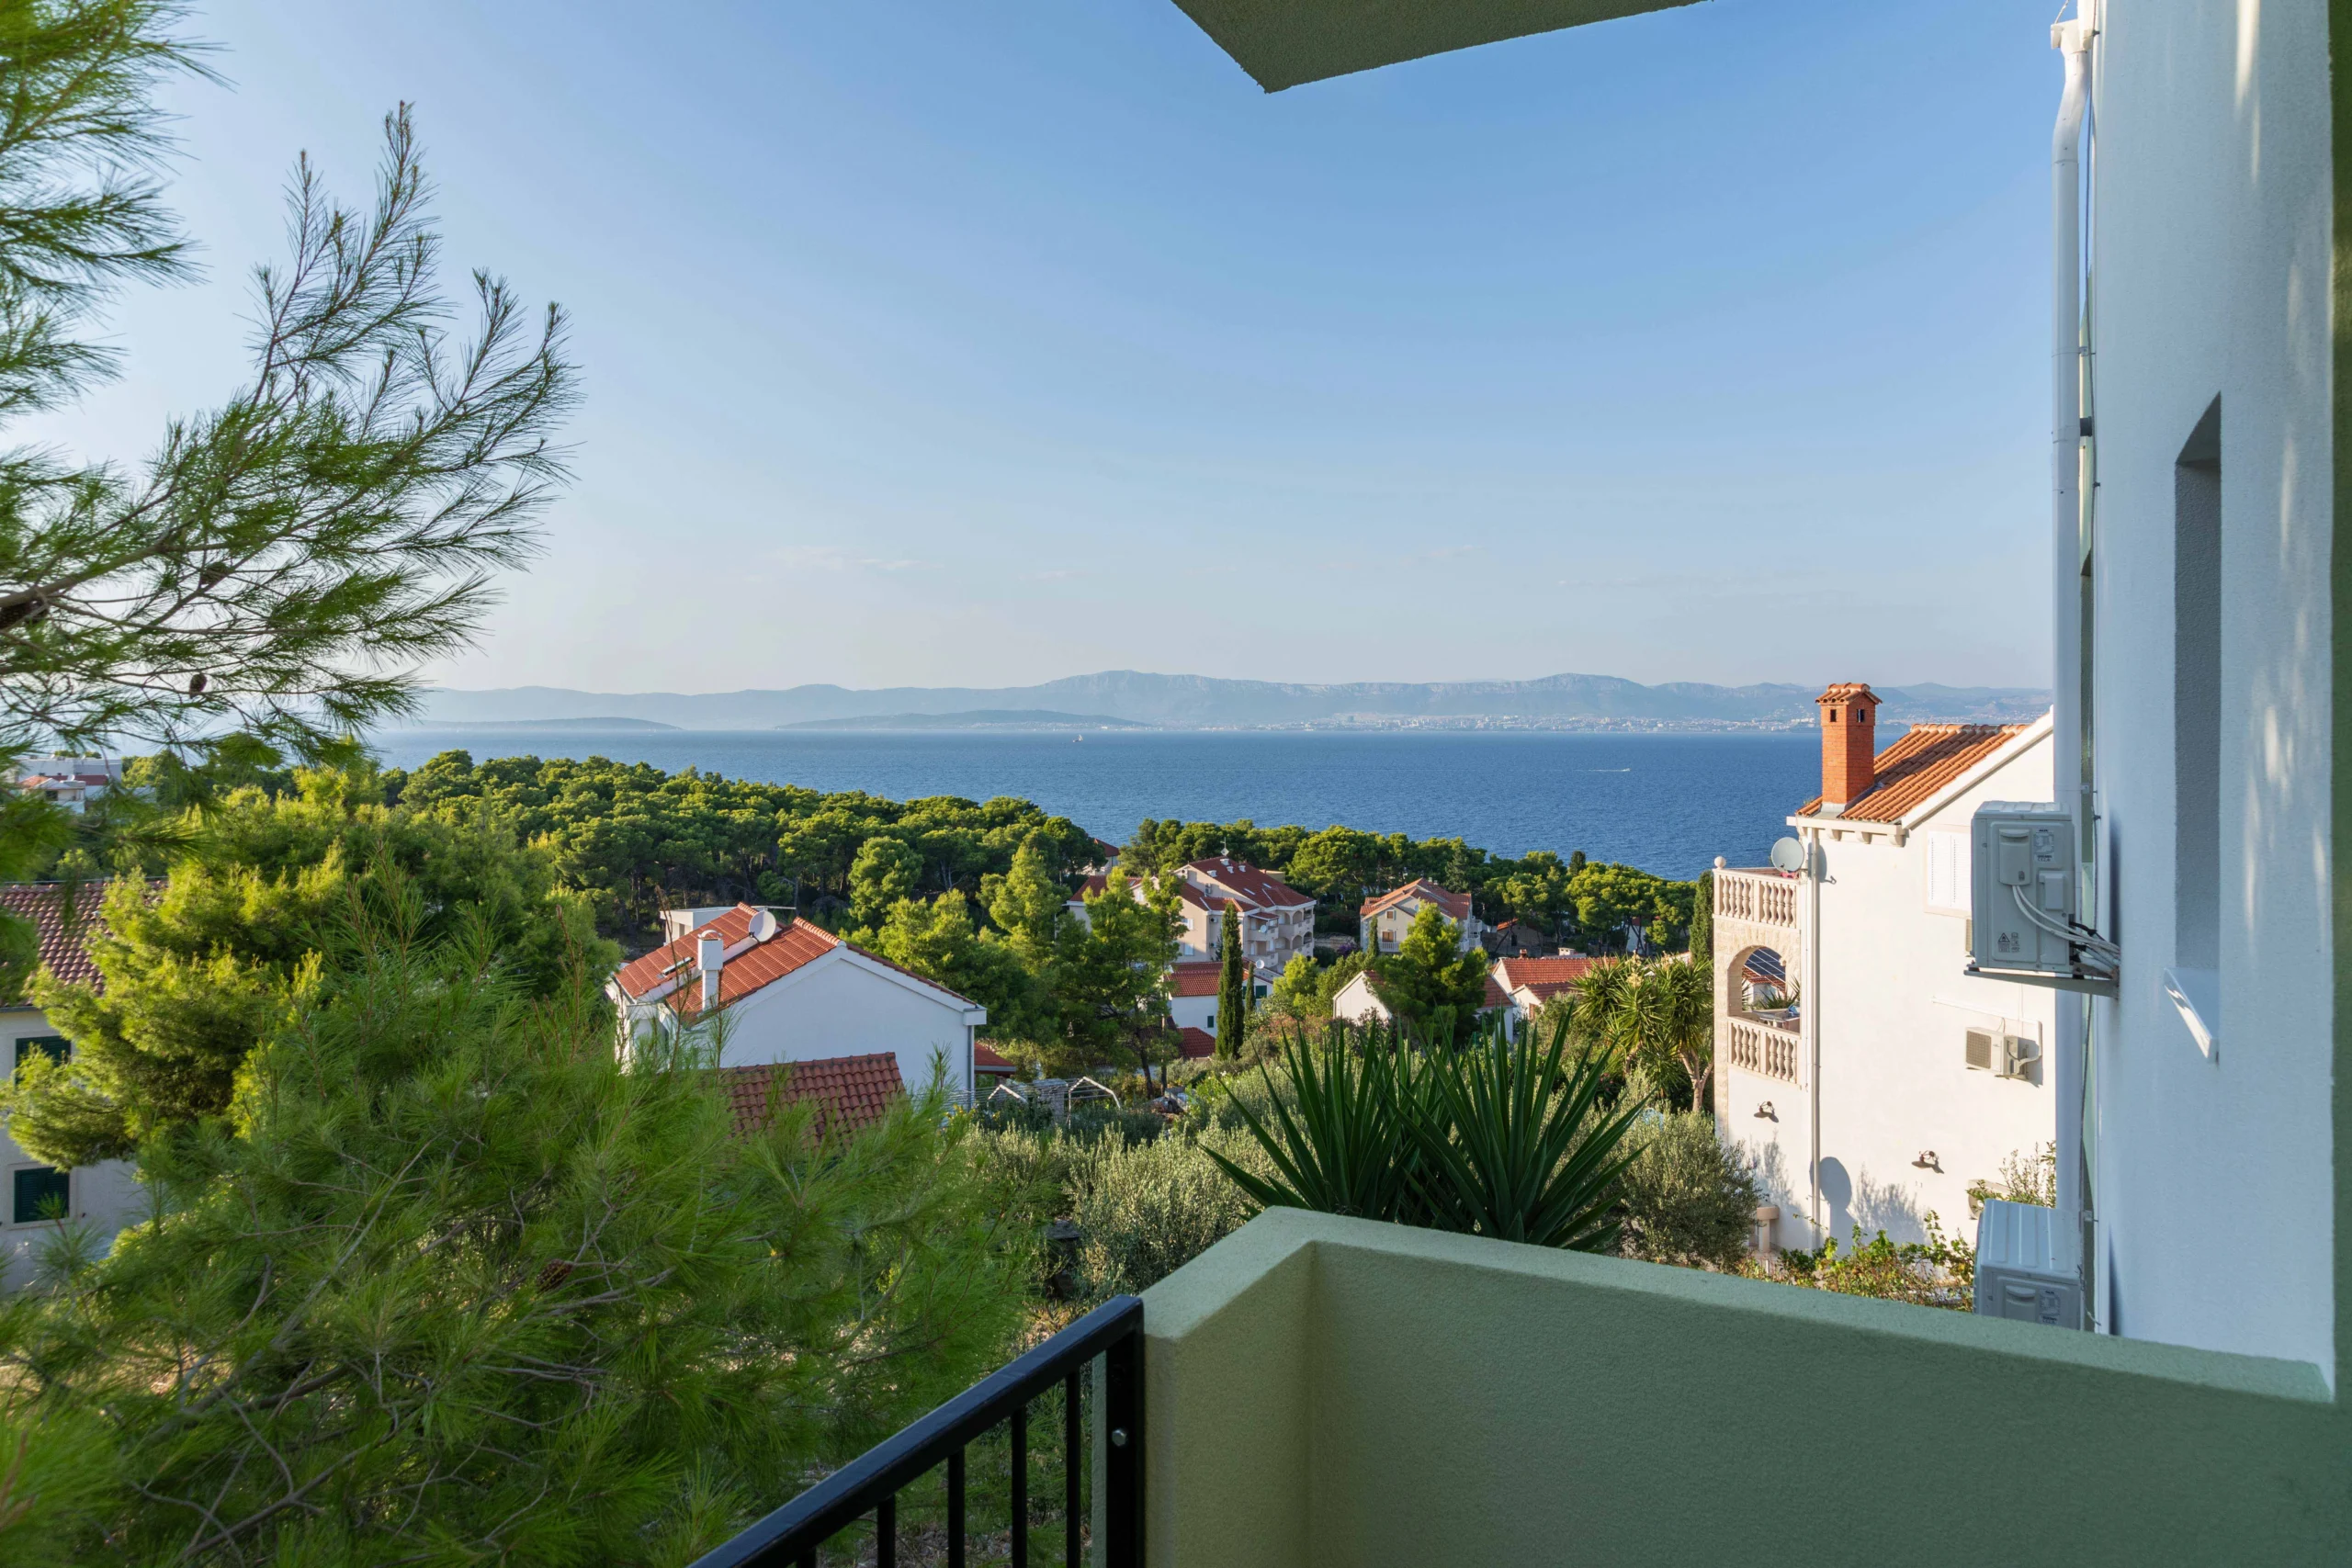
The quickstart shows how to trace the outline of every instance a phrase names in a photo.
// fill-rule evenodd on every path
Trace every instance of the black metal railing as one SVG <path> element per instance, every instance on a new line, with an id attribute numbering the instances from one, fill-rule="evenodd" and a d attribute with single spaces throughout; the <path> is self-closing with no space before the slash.
<path id="1" fill-rule="evenodd" d="M 897 1568 L 897 1495 L 908 1485 L 944 1462 L 946 1472 L 946 1537 L 951 1568 L 966 1564 L 966 1449 L 999 1425 L 1008 1425 L 1011 1449 L 1011 1562 L 1014 1568 L 1028 1568 L 1028 1404 L 1057 1382 L 1064 1387 L 1066 1568 L 1080 1564 L 1081 1476 L 1089 1466 L 1082 1453 L 1080 1382 L 1097 1356 L 1104 1359 L 1103 1398 L 1096 1418 L 1105 1430 L 1106 1472 L 1102 1479 L 1103 1568 L 1141 1568 L 1143 1502 L 1143 1303 L 1135 1296 L 1111 1301 L 848 1464 L 699 1560 L 693 1568 L 815 1568 L 820 1545 L 870 1514 L 875 1518 L 877 1568 Z"/>

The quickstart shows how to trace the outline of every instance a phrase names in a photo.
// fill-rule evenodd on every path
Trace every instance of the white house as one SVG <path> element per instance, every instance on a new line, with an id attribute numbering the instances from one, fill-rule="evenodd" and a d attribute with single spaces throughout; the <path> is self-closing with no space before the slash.
<path id="1" fill-rule="evenodd" d="M 16 767 L 17 786 L 28 794 L 36 794 L 76 815 L 85 810 L 87 803 L 120 784 L 124 768 L 121 760 L 103 757 L 50 757 L 28 759 Z"/>
<path id="2" fill-rule="evenodd" d="M 1822 793 L 1790 818 L 1816 875 L 1718 867 L 1715 877 L 1716 1111 L 1719 1130 L 1759 1161 L 1784 1244 L 1810 1247 L 1883 1229 L 1897 1242 L 1918 1239 L 1931 1213 L 1949 1235 L 1970 1235 L 1967 1183 L 1996 1178 L 2005 1158 L 2032 1156 L 2057 1138 L 2052 1072 L 2056 993 L 1962 974 L 1968 953 L 1971 817 L 1984 800 L 2047 800 L 2052 788 L 2052 720 L 2008 726 L 1920 724 L 1881 749 L 1874 717 L 1879 700 L 1865 684 L 1838 684 L 1817 700 L 1824 757 Z"/>
<path id="3" fill-rule="evenodd" d="M 1462 951 L 1482 944 L 1491 930 L 1476 917 L 1470 894 L 1451 892 L 1426 879 L 1417 879 L 1383 895 L 1364 900 L 1360 908 L 1360 944 L 1363 951 L 1395 953 L 1420 908 L 1433 905 L 1458 928 Z"/>
<path id="4" fill-rule="evenodd" d="M 1315 900 L 1289 886 L 1281 876 L 1226 857 L 1194 861 L 1176 869 L 1178 910 L 1183 923 L 1178 936 L 1180 961 L 1221 958 L 1224 919 L 1231 912 L 1240 917 L 1244 956 L 1262 984 L 1279 974 L 1293 956 L 1312 953 Z M 1085 920 L 1084 897 L 1100 896 L 1109 883 L 1106 874 L 1089 874 L 1080 894 L 1067 901 L 1073 918 Z M 1129 882 L 1132 896 L 1141 902 L 1149 896 L 1144 882 L 1139 879 Z"/>
<path id="5" fill-rule="evenodd" d="M 1196 1028 L 1214 1035 L 1222 971 L 1222 964 L 1214 960 L 1179 961 L 1170 967 L 1169 989 L 1169 1009 L 1171 1022 L 1179 1028 Z"/>
<path id="6" fill-rule="evenodd" d="M 1333 997 L 1333 1018 L 1356 1023 L 1394 1022 L 1395 1012 L 1380 995 L 1379 976 L 1369 968 L 1351 977 Z M 1487 978 L 1480 1011 L 1482 1016 L 1510 1006 L 1510 999 L 1491 970 Z"/>
<path id="7" fill-rule="evenodd" d="M 1604 960 L 1580 955 L 1507 957 L 1493 963 L 1489 975 L 1510 1006 L 1509 1025 L 1514 1035 L 1544 1004 L 1557 996 L 1574 991 L 1587 972 Z"/>
<path id="8" fill-rule="evenodd" d="M 102 1244 L 144 1213 L 144 1197 L 129 1161 L 109 1160 L 65 1171 L 34 1159 L 11 1139 L 0 1134 L 0 1168 L 5 1168 L 5 1223 L 0 1235 L 0 1289 L 18 1288 L 31 1279 L 35 1257 L 44 1236 L 55 1231 L 51 1213 L 60 1212 L 93 1230 Z M 103 890 L 95 885 L 85 886 L 69 908 L 58 884 L 23 884 L 0 887 L 0 908 L 37 923 L 40 965 L 62 981 L 87 983 L 103 989 L 104 980 L 88 951 L 88 939 L 97 928 L 96 906 Z M 38 1009 L 23 1003 L 0 1010 L 0 1050 L 10 1072 L 38 1051 L 62 1059 L 72 1047 Z"/>
<path id="9" fill-rule="evenodd" d="M 814 925 L 741 904 L 620 968 L 606 986 L 623 1021 L 625 1041 L 718 1013 L 720 1068 L 831 1060 L 888 1053 L 896 1058 L 900 1077 L 910 1088 L 929 1083 L 935 1060 L 944 1060 L 949 1090 L 969 1096 L 975 1083 L 976 1032 L 987 1022 L 986 1010 L 965 998 L 876 956 Z"/>

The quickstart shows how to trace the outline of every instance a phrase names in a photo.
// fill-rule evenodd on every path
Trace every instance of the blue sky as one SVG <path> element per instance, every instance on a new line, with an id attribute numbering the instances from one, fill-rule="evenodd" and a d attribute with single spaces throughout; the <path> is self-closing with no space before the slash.
<path id="1" fill-rule="evenodd" d="M 202 285 L 127 298 L 111 320 L 130 372 L 79 408 L 15 432 L 93 455 L 144 453 L 168 413 L 216 400 L 242 364 L 250 265 L 279 253 L 285 171 L 308 148 L 340 193 L 364 197 L 386 108 L 414 102 L 454 268 L 482 265 L 572 311 L 586 400 L 571 429 L 578 477 L 478 651 L 435 673 L 449 684 L 709 690 L 800 683 L 1012 684 L 1113 667 L 1287 680 L 1435 680 L 1593 671 L 1654 680 L 2045 683 L 2047 154 L 2058 79 L 2047 0 L 1718 1 L 1264 96 L 1167 0 L 635 6 L 210 5 L 194 18 L 232 85 L 175 87 L 186 151 L 174 190 L 209 272 Z"/>

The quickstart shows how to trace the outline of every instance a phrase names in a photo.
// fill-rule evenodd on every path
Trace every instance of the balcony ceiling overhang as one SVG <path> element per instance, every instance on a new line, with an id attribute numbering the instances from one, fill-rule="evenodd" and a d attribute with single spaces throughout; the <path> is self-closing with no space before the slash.
<path id="1" fill-rule="evenodd" d="M 1271 93 L 1299 85 L 1464 48 L 1696 3 L 1692 0 L 1176 0 L 1182 9 L 1263 88 Z"/>

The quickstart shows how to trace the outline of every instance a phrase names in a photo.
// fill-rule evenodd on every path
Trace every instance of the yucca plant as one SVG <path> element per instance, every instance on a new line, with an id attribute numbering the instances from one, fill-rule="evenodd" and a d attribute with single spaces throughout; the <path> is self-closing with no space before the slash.
<path id="1" fill-rule="evenodd" d="M 1417 1140 L 1412 1130 L 1420 1119 L 1422 1070 L 1396 1031 L 1368 1030 L 1360 1051 L 1351 1048 L 1343 1028 L 1336 1023 L 1320 1043 L 1295 1035 L 1280 1053 L 1288 1085 L 1283 1089 L 1261 1067 L 1270 1096 L 1263 1114 L 1238 1095 L 1231 1103 L 1274 1168 L 1267 1176 L 1247 1169 L 1213 1149 L 1206 1151 L 1229 1179 L 1261 1207 L 1287 1207 L 1408 1224 L 1419 1218 Z"/>
<path id="2" fill-rule="evenodd" d="M 1548 1043 L 1510 1042 L 1499 1030 L 1486 1033 L 1461 1051 L 1425 1063 L 1419 1085 L 1424 1113 L 1412 1126 L 1419 1156 L 1419 1187 L 1430 1221 L 1439 1228 L 1534 1245 L 1598 1252 L 1615 1250 L 1621 1226 L 1619 1196 L 1622 1179 L 1634 1155 L 1621 1151 L 1626 1134 L 1647 1102 L 1630 1093 L 1606 1111 L 1599 1103 L 1609 1066 L 1600 1051 L 1589 1045 L 1568 1057 L 1569 1028 L 1564 1023 L 1550 1030 Z"/>
<path id="3" fill-rule="evenodd" d="M 1291 1207 L 1422 1225 L 1544 1246 L 1605 1252 L 1617 1245 L 1620 1183 L 1632 1156 L 1620 1148 L 1646 1100 L 1629 1095 L 1607 1111 L 1599 1102 L 1611 1066 L 1605 1052 L 1589 1045 L 1569 1058 L 1570 1029 L 1563 1022 L 1544 1043 L 1510 1041 L 1497 1027 L 1483 1030 L 1461 1049 L 1412 1050 L 1394 1030 L 1369 1030 L 1356 1052 L 1336 1027 L 1319 1046 L 1295 1037 L 1283 1052 L 1286 1088 L 1266 1076 L 1269 1103 L 1262 1112 L 1238 1098 L 1231 1102 L 1273 1167 L 1271 1175 L 1250 1171 L 1211 1151 L 1211 1156 L 1241 1190 L 1263 1207 Z"/>

